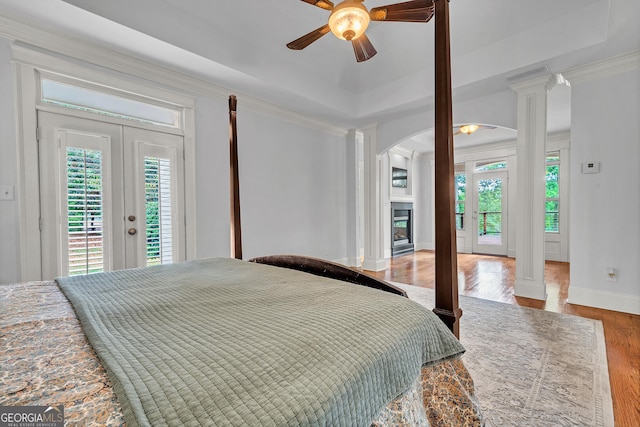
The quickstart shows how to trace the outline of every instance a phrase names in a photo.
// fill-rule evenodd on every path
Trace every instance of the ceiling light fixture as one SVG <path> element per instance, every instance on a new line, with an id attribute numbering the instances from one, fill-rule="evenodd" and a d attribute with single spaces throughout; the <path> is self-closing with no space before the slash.
<path id="1" fill-rule="evenodd" d="M 473 125 L 465 125 L 460 127 L 459 130 L 459 131 L 468 135 L 470 135 L 475 132 L 479 129 L 479 125 L 471 124 Z"/>
<path id="2" fill-rule="evenodd" d="M 345 0 L 333 9 L 328 21 L 329 27 L 334 35 L 340 39 L 349 41 L 354 40 L 361 36 L 368 27 L 370 20 L 369 11 L 357 0 Z"/>

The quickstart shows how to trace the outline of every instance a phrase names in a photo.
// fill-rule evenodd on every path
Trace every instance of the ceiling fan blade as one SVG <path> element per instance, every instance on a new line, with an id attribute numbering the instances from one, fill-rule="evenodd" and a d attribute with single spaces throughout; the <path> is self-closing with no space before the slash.
<path id="1" fill-rule="evenodd" d="M 297 50 L 301 50 L 305 48 L 312 43 L 317 40 L 324 35 L 330 32 L 329 24 L 327 24 L 291 42 L 286 45 L 289 49 Z"/>
<path id="2" fill-rule="evenodd" d="M 331 1 L 327 0 L 301 0 L 307 3 L 321 8 L 329 11 L 333 10 L 334 6 L 334 5 Z"/>
<path id="3" fill-rule="evenodd" d="M 374 56 L 377 52 L 368 38 L 365 33 L 356 39 L 351 40 L 357 60 L 357 62 L 362 62 L 367 60 Z"/>
<path id="4" fill-rule="evenodd" d="M 411 1 L 373 8 L 369 12 L 371 20 L 378 21 L 413 22 L 419 22 L 426 23 L 433 17 L 435 6 L 433 0 L 413 0 Z"/>

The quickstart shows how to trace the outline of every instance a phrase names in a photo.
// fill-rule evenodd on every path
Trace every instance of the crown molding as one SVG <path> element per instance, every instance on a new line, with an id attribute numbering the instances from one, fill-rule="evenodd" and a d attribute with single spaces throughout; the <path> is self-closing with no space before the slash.
<path id="1" fill-rule="evenodd" d="M 618 56 L 583 66 L 572 68 L 561 73 L 571 84 L 577 84 L 584 83 L 599 79 L 616 75 L 638 69 L 640 69 L 640 51 L 635 51 L 630 53 Z"/>
<path id="2" fill-rule="evenodd" d="M 149 82 L 166 86 L 175 90 L 184 91 L 192 95 L 205 95 L 226 100 L 232 93 L 242 100 L 242 107 L 260 113 L 320 131 L 339 136 L 345 136 L 348 130 L 307 116 L 233 88 L 221 86 L 209 80 L 156 62 L 144 60 L 133 55 L 114 50 L 113 48 L 52 30 L 41 29 L 7 16 L 0 16 L 0 35 L 9 39 L 27 49 L 63 59 L 83 62 L 104 68 L 120 74 L 125 74 Z"/>

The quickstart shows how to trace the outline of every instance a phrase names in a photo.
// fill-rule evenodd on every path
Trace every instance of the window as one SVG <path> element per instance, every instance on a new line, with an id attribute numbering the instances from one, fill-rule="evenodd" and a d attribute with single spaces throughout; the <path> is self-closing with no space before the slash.
<path id="1" fill-rule="evenodd" d="M 477 162 L 475 165 L 475 171 L 478 172 L 494 170 L 506 169 L 507 165 L 506 161 L 502 160 L 498 161 L 492 160 L 494 161 L 489 161 Z"/>
<path id="2" fill-rule="evenodd" d="M 51 104 L 71 109 L 95 113 L 112 117 L 167 127 L 180 128 L 181 113 L 179 108 L 170 108 L 170 104 L 157 105 L 145 99 L 144 101 L 133 99 L 129 93 L 129 98 L 82 87 L 80 81 L 69 84 L 44 78 L 41 81 L 41 101 L 45 104 Z"/>
<path id="3" fill-rule="evenodd" d="M 455 180 L 456 202 L 455 200 L 456 223 L 456 230 L 464 230 L 465 226 L 464 221 L 465 206 L 466 194 L 466 176 L 463 163 L 463 165 L 456 165 Z"/>
<path id="4" fill-rule="evenodd" d="M 545 232 L 559 232 L 559 173 L 560 161 L 559 152 L 547 153 L 546 164 L 546 192 L 545 215 Z"/>

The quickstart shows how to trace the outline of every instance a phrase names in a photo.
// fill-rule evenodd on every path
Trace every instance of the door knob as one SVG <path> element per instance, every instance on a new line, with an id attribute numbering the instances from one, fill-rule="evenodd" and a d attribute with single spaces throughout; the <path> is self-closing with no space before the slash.
<path id="1" fill-rule="evenodd" d="M 137 231 L 135 228 L 132 228 L 128 229 L 128 234 L 133 236 L 134 235 L 138 232 Z"/>
<path id="2" fill-rule="evenodd" d="M 131 222 L 135 221 L 136 218 L 135 215 L 129 215 L 127 219 Z"/>

